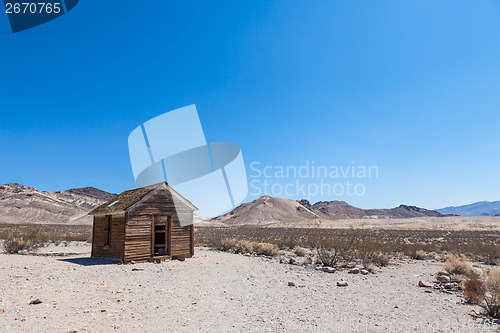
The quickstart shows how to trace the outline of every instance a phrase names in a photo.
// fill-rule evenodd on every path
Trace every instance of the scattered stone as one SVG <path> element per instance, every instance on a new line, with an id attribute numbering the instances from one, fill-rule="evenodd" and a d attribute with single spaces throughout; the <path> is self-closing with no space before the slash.
<path id="1" fill-rule="evenodd" d="M 280 264 L 288 264 L 288 260 L 284 258 L 280 260 Z"/>
<path id="2" fill-rule="evenodd" d="M 458 289 L 458 284 L 454 282 L 449 283 L 451 282 L 447 283 L 445 283 L 444 286 L 445 289 Z"/>
<path id="3" fill-rule="evenodd" d="M 316 265 L 315 270 L 323 270 L 323 267 L 321 266 L 317 266 Z"/>
<path id="4" fill-rule="evenodd" d="M 108 310 L 103 309 L 99 311 L 103 312 L 106 312 Z"/>
<path id="5" fill-rule="evenodd" d="M 325 272 L 329 273 L 333 273 L 337 270 L 335 268 L 331 267 L 324 267 L 321 269 Z"/>
<path id="6" fill-rule="evenodd" d="M 296 285 L 295 284 L 294 282 L 288 282 L 288 286 L 292 287 Z"/>
<path id="7" fill-rule="evenodd" d="M 445 275 L 439 275 L 441 276 L 437 276 L 437 281 L 441 282 L 446 283 L 451 281 L 450 277 Z"/>
<path id="8" fill-rule="evenodd" d="M 84 310 L 83 313 L 90 313 L 90 310 Z"/>
<path id="9" fill-rule="evenodd" d="M 296 261 L 294 258 L 290 258 L 289 260 L 289 264 L 293 265 L 294 263 L 295 265 Z"/>
<path id="10" fill-rule="evenodd" d="M 144 271 L 144 268 L 140 268 L 136 267 L 137 268 L 132 268 L 132 271 Z"/>
<path id="11" fill-rule="evenodd" d="M 40 299 L 36 299 L 34 300 L 29 303 L 30 305 L 34 305 L 43 303 Z"/>
<path id="12" fill-rule="evenodd" d="M 360 273 L 360 269 L 358 268 L 353 268 L 349 270 L 348 273 L 352 274 L 356 274 Z"/>
<path id="13" fill-rule="evenodd" d="M 5 313 L 5 310 L 1 308 L 0 309 L 0 314 L 3 313 Z"/>
<path id="14" fill-rule="evenodd" d="M 432 288 L 434 285 L 434 284 L 429 282 L 423 281 L 419 281 L 418 284 L 419 288 L 420 287 Z"/>
<path id="15" fill-rule="evenodd" d="M 338 281 L 337 284 L 337 286 L 341 287 L 345 287 L 349 285 L 348 284 L 346 281 Z"/>
<path id="16" fill-rule="evenodd" d="M 356 264 L 354 263 L 350 263 L 346 265 L 346 268 L 355 268 L 356 266 Z"/>
<path id="17" fill-rule="evenodd" d="M 247 256 L 248 256 L 248 257 L 252 255 L 249 253 L 245 253 L 242 255 Z"/>
<path id="18" fill-rule="evenodd" d="M 185 257 L 181 255 L 177 255 L 179 256 L 173 256 L 172 259 L 175 260 L 181 261 L 185 261 Z"/>
<path id="19" fill-rule="evenodd" d="M 367 275 L 371 272 L 367 271 L 369 270 L 364 269 L 360 270 L 360 273 L 363 275 Z"/>

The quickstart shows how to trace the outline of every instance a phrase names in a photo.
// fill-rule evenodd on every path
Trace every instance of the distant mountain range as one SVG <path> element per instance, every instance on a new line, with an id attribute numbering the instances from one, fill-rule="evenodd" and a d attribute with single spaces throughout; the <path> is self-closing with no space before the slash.
<path id="1" fill-rule="evenodd" d="M 418 217 L 440 217 L 449 215 L 476 216 L 482 215 L 491 216 L 500 215 L 500 201 L 494 202 L 480 202 L 470 205 L 455 207 L 448 207 L 434 211 L 413 206 L 403 205 L 389 209 L 363 209 L 352 206 L 343 201 L 322 201 L 312 204 L 307 200 L 294 200 L 272 197 L 265 195 L 251 202 L 241 204 L 230 212 L 211 220 L 195 216 L 195 221 L 202 221 L 206 224 L 213 223 L 227 225 L 257 225 L 273 223 L 279 223 L 296 222 L 313 219 L 335 220 L 342 219 L 402 219 Z M 91 224 L 92 220 L 86 213 L 114 197 L 116 195 L 91 187 L 70 189 L 65 191 L 40 191 L 34 188 L 14 183 L 0 185 L 0 223 L 14 223 L 18 224 L 29 223 L 52 224 Z"/>
<path id="2" fill-rule="evenodd" d="M 309 219 L 327 219 L 331 220 L 340 219 L 388 219 L 397 218 L 401 219 L 417 217 L 439 217 L 446 216 L 441 213 L 413 206 L 401 205 L 398 207 L 390 209 L 361 209 L 350 205 L 343 201 L 321 201 L 311 205 L 308 200 L 302 200 L 298 201 L 276 197 L 272 197 L 265 195 L 251 202 L 245 203 L 237 207 L 232 211 L 215 219 L 218 222 L 228 225 L 255 225 L 272 223 L 293 222 Z"/>
<path id="3" fill-rule="evenodd" d="M 461 206 L 453 206 L 443 208 L 435 210 L 443 214 L 454 214 L 462 216 L 500 216 L 500 201 L 496 201 L 492 202 L 488 201 L 483 201 L 475 203 Z"/>
<path id="4" fill-rule="evenodd" d="M 14 183 L 11 183 L 0 186 L 0 223 L 11 223 L 22 224 L 26 223 L 55 224 L 90 224 L 92 220 L 86 215 L 89 211 L 114 197 L 116 195 L 92 187 L 80 188 L 54 192 L 40 191 L 34 188 Z"/>

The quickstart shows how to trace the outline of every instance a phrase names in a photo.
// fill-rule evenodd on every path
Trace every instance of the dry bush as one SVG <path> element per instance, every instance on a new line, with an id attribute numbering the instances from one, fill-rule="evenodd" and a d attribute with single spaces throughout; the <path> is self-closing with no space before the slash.
<path id="1" fill-rule="evenodd" d="M 374 241 L 370 239 L 366 236 L 362 236 L 355 244 L 356 248 L 356 257 L 361 260 L 362 264 L 365 268 L 370 264 L 376 264 L 374 265 L 384 266 L 388 265 L 389 261 L 392 256 L 388 253 L 389 251 L 384 244 L 379 243 L 378 241 Z"/>
<path id="2" fill-rule="evenodd" d="M 473 268 L 471 264 L 467 262 L 466 256 L 462 254 L 459 256 L 452 254 L 448 254 L 445 261 L 443 265 L 444 269 L 451 275 L 455 274 L 465 276 L 471 279 L 479 278 L 479 273 Z"/>
<path id="3" fill-rule="evenodd" d="M 250 254 L 254 252 L 255 244 L 257 243 L 245 240 L 239 240 L 234 246 L 234 252 L 237 253 L 250 253 Z"/>
<path id="4" fill-rule="evenodd" d="M 481 245 L 483 246 L 478 246 L 479 258 L 479 260 L 483 262 L 488 265 L 497 265 L 497 264 L 500 260 L 500 247 L 496 245 Z"/>
<path id="5" fill-rule="evenodd" d="M 317 255 L 317 261 L 324 266 L 336 267 L 347 264 L 353 260 L 356 254 L 355 243 L 358 235 L 357 231 L 351 230 L 347 237 L 342 237 L 337 235 L 328 238 L 324 237 L 318 239 L 314 241 Z"/>
<path id="6" fill-rule="evenodd" d="M 496 270 L 486 269 L 484 273 L 484 282 L 478 279 L 472 279 L 464 282 L 464 296 L 467 301 L 480 305 L 485 311 L 487 315 L 500 320 L 500 270 Z"/>
<path id="7" fill-rule="evenodd" d="M 298 245 L 293 248 L 293 251 L 297 256 L 302 257 L 306 255 L 306 250 Z"/>
<path id="8" fill-rule="evenodd" d="M 467 302 L 473 303 L 476 304 L 481 304 L 485 290 L 485 286 L 483 282 L 481 280 L 477 279 L 472 279 L 465 281 L 463 284 L 464 296 Z"/>
<path id="9" fill-rule="evenodd" d="M 256 243 L 255 247 L 254 248 L 255 253 L 259 255 L 273 256 L 277 256 L 279 253 L 279 249 L 276 245 L 268 243 Z"/>
<path id="10" fill-rule="evenodd" d="M 419 250 L 415 251 L 415 256 L 412 258 L 419 260 L 424 260 L 428 258 L 428 257 L 427 253 L 423 250 Z"/>
<path id="11" fill-rule="evenodd" d="M 223 238 L 221 239 L 215 239 L 213 242 L 214 247 L 218 250 L 227 252 L 232 251 L 234 250 L 237 243 L 237 240 L 233 238 Z"/>
<path id="12" fill-rule="evenodd" d="M 9 254 L 14 254 L 19 253 L 24 251 L 31 252 L 36 251 L 43 243 L 38 230 L 35 228 L 23 233 L 16 231 L 12 231 L 6 234 L 4 239 L 3 246 L 5 252 Z"/>

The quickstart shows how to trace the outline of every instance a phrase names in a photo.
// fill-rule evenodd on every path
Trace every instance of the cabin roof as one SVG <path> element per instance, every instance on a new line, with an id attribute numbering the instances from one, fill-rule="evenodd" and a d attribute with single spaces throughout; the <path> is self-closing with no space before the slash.
<path id="1" fill-rule="evenodd" d="M 96 215 L 109 214 L 121 211 L 125 211 L 153 191 L 162 187 L 166 187 L 163 189 L 169 190 L 172 195 L 178 198 L 190 208 L 193 210 L 193 211 L 199 209 L 195 206 L 188 200 L 182 196 L 172 188 L 165 182 L 161 182 L 159 183 L 134 189 L 124 191 L 115 197 L 88 213 L 88 215 Z"/>

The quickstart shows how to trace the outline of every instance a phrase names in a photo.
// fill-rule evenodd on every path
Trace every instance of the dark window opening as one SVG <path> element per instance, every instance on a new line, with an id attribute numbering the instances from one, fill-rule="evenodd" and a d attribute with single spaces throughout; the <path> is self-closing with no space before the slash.
<path id="1" fill-rule="evenodd" d="M 110 245 L 111 231 L 111 217 L 112 216 L 109 215 L 105 216 L 105 232 L 104 245 Z"/>

